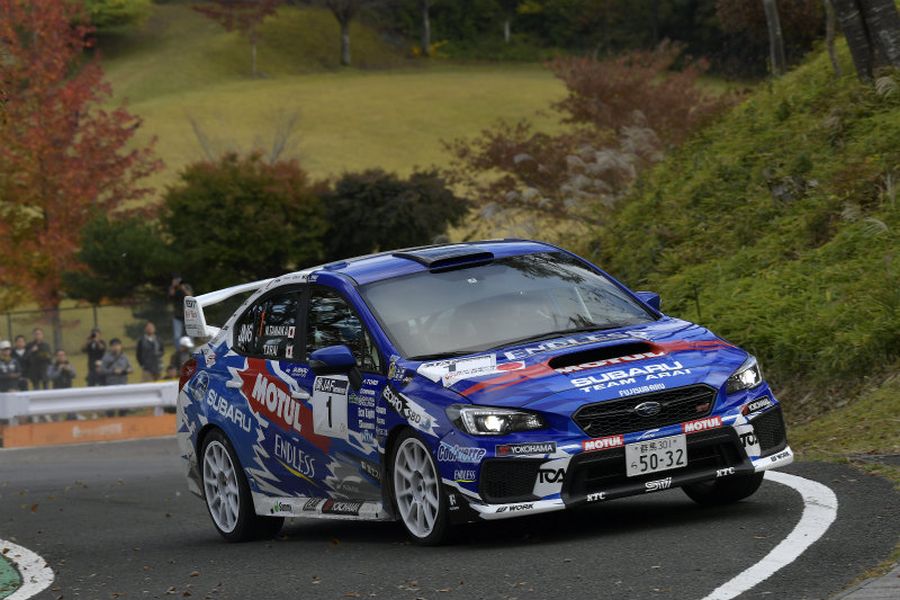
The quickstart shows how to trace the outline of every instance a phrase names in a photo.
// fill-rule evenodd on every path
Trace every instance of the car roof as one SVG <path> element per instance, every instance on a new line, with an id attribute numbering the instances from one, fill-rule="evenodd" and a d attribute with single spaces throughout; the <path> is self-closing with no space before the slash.
<path id="1" fill-rule="evenodd" d="M 500 258 L 542 252 L 560 250 L 556 247 L 542 242 L 517 239 L 504 239 L 442 244 L 395 250 L 338 261 L 313 269 L 313 271 L 324 270 L 350 277 L 359 285 L 428 270 L 435 270 L 470 261 L 476 263 L 486 257 Z"/>

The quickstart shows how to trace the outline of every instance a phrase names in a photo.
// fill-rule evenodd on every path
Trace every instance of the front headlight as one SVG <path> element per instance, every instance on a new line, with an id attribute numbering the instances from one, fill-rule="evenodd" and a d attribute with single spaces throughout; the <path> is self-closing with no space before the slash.
<path id="1" fill-rule="evenodd" d="M 733 393 L 754 388 L 762 382 L 762 377 L 760 369 L 756 359 L 751 356 L 728 378 L 726 386 L 727 393 Z"/>
<path id="2" fill-rule="evenodd" d="M 472 435 L 500 435 L 509 433 L 533 430 L 545 427 L 544 422 L 538 414 L 520 410 L 501 408 L 489 408 L 464 405 L 453 405 L 447 409 L 448 418 L 462 430 Z"/>

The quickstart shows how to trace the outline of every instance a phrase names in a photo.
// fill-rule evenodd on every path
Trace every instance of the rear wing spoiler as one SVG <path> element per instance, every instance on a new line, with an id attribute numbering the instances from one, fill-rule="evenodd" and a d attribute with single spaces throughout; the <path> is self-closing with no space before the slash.
<path id="1" fill-rule="evenodd" d="M 199 296 L 187 296 L 184 300 L 184 320 L 186 334 L 193 338 L 213 338 L 219 331 L 219 327 L 207 325 L 204 308 L 221 302 L 236 295 L 250 291 L 255 291 L 264 287 L 274 279 L 271 278 L 243 284 L 207 293 Z"/>

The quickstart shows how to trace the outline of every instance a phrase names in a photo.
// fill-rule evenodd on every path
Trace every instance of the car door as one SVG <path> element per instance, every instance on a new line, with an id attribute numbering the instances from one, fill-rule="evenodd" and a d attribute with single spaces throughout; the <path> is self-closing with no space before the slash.
<path id="1" fill-rule="evenodd" d="M 302 341 L 301 312 L 304 306 L 305 287 L 301 286 L 283 286 L 264 295 L 250 306 L 235 323 L 233 350 L 238 356 L 237 366 L 232 368 L 230 387 L 238 387 L 243 400 L 255 419 L 251 446 L 240 450 L 241 459 L 254 489 L 269 495 L 319 497 L 326 495 L 325 481 L 330 460 L 331 439 L 313 434 L 310 387 L 306 387 L 308 369 L 301 364 Z"/>
<path id="2" fill-rule="evenodd" d="M 315 435 L 332 439 L 331 463 L 327 466 L 330 472 L 325 481 L 333 497 L 363 500 L 376 500 L 381 498 L 381 466 L 376 439 L 376 399 L 387 382 L 383 373 L 383 360 L 367 328 L 349 302 L 335 289 L 321 285 L 310 285 L 306 296 L 304 328 L 304 362 L 301 366 L 306 370 L 303 387 L 311 390 L 312 429 Z M 333 345 L 347 345 L 353 352 L 362 375 L 362 385 L 358 390 L 353 388 L 345 375 L 316 376 L 308 367 L 308 356 L 316 350 Z"/>

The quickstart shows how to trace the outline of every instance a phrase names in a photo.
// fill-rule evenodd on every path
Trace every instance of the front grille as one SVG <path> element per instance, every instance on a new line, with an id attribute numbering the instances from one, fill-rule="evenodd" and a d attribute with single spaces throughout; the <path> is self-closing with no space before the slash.
<path id="1" fill-rule="evenodd" d="M 531 500 L 535 498 L 532 493 L 536 480 L 538 470 L 544 459 L 488 459 L 482 462 L 480 474 L 480 495 L 489 503 L 505 503 Z"/>
<path id="2" fill-rule="evenodd" d="M 582 407 L 572 416 L 576 422 L 591 438 L 651 429 L 704 417 L 712 411 L 716 393 L 711 387 L 704 385 L 695 385 L 621 399 L 601 402 Z M 661 406 L 660 413 L 647 417 L 639 415 L 634 411 L 635 407 L 646 402 L 658 402 Z"/>
<path id="3" fill-rule="evenodd" d="M 755 434 L 760 445 L 761 452 L 761 456 L 768 456 L 783 449 L 786 445 L 786 435 L 782 412 L 780 406 L 777 406 L 751 420 Z"/>
<path id="4" fill-rule="evenodd" d="M 687 443 L 688 463 L 686 467 L 653 473 L 644 476 L 626 477 L 625 452 L 623 448 L 581 454 L 573 458 L 566 477 L 563 490 L 563 498 L 579 499 L 593 492 L 610 490 L 619 486 L 672 476 L 687 475 L 741 465 L 743 461 L 739 440 L 733 428 L 702 432 L 688 436 Z"/>

